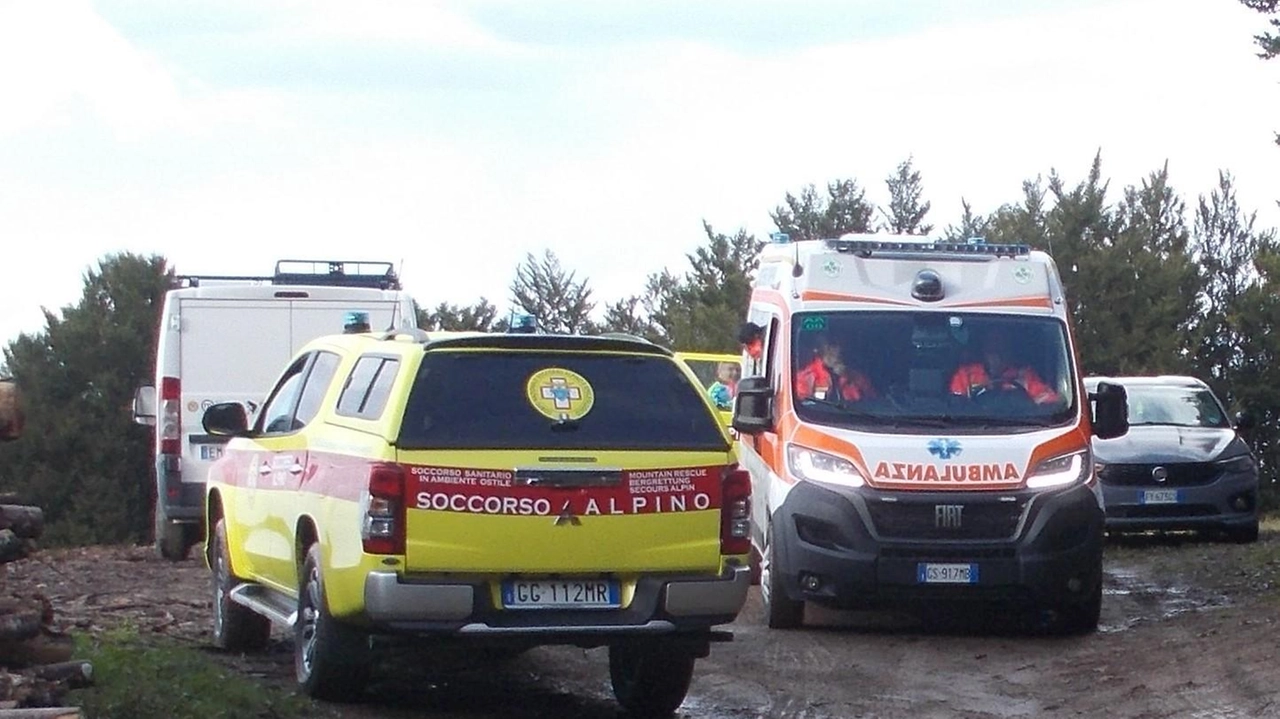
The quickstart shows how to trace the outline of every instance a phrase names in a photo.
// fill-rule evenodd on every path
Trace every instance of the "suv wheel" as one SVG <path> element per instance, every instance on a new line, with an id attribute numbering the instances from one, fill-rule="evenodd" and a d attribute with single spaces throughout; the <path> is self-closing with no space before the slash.
<path id="1" fill-rule="evenodd" d="M 334 701 L 348 701 L 356 699 L 363 690 L 369 676 L 367 635 L 334 619 L 329 613 L 325 598 L 319 544 L 313 544 L 306 553 L 298 601 L 298 614 L 295 626 L 295 669 L 297 682 L 307 695 L 318 699 Z"/>
<path id="2" fill-rule="evenodd" d="M 643 717 L 669 717 L 680 706 L 688 692 L 696 660 L 691 654 L 678 650 L 664 651 L 664 645 L 659 642 L 652 644 L 619 644 L 609 646 L 609 664 L 611 684 L 618 703 L 630 714 Z"/>
<path id="3" fill-rule="evenodd" d="M 1239 543 L 1252 543 L 1257 541 L 1259 537 L 1259 523 L 1255 517 L 1249 524 L 1229 528 L 1226 531 L 1227 537 L 1232 541 Z"/>
<path id="4" fill-rule="evenodd" d="M 219 519 L 215 528 L 214 548 L 211 554 L 214 620 L 213 641 L 217 647 L 231 651 L 259 651 L 265 648 L 269 641 L 271 627 L 270 620 L 230 600 L 230 591 L 240 583 L 231 573 L 229 554 L 226 536 L 225 519 Z"/>
<path id="5" fill-rule="evenodd" d="M 791 599 L 785 591 L 780 572 L 776 571 L 776 544 L 773 540 L 774 529 L 770 525 L 765 533 L 764 546 L 760 563 L 760 591 L 768 628 L 789 629 L 800 627 L 803 622 L 804 602 Z"/>

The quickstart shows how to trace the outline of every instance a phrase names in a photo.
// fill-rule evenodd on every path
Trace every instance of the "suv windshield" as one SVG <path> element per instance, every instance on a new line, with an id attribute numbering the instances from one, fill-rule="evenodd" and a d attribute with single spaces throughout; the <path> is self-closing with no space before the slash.
<path id="1" fill-rule="evenodd" d="M 426 353 L 409 398 L 398 443 L 401 448 L 595 450 L 660 450 L 727 451 L 728 443 L 699 389 L 670 357 L 597 353 L 442 351 Z M 534 407 L 540 397 L 542 408 Z"/>
<path id="2" fill-rule="evenodd" d="M 1225 412 L 1210 390 L 1200 388 L 1146 385 L 1126 385 L 1128 400 L 1128 417 L 1130 425 L 1164 425 L 1221 428 L 1230 426 Z"/>
<path id="3" fill-rule="evenodd" d="M 966 313 L 841 311 L 797 314 L 794 324 L 793 391 L 798 414 L 807 421 L 864 428 L 892 426 L 904 430 L 934 431 L 941 426 L 958 431 L 986 431 L 993 427 L 1030 429 L 1065 424 L 1076 414 L 1075 386 L 1064 324 L 1055 318 Z"/>

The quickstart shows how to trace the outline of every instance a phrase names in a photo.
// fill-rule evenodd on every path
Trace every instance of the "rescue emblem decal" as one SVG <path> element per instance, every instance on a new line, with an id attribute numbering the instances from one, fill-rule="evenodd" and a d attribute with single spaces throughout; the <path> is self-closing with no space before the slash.
<path id="1" fill-rule="evenodd" d="M 1031 269 L 1025 266 L 1020 266 L 1013 270 L 1013 279 L 1020 284 L 1029 284 L 1034 276 Z"/>
<path id="2" fill-rule="evenodd" d="M 940 459 L 945 460 L 950 459 L 961 454 L 963 450 L 959 440 L 940 438 L 931 440 L 928 443 L 927 448 L 930 453 Z"/>
<path id="3" fill-rule="evenodd" d="M 580 419 L 589 413 L 594 403 L 594 391 L 589 382 L 579 374 L 562 368 L 547 368 L 536 372 L 529 377 L 526 385 L 527 397 L 530 403 L 538 412 L 551 419 L 559 421 L 571 421 Z"/>

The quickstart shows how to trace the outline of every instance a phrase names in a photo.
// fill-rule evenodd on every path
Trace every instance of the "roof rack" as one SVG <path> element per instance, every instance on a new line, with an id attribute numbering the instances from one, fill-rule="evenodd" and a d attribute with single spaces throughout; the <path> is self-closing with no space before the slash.
<path id="1" fill-rule="evenodd" d="M 1025 244 L 990 244 L 983 241 L 955 242 L 935 241 L 895 241 L 840 239 L 826 239 L 827 247 L 841 253 L 850 253 L 869 258 L 874 252 L 937 254 L 978 256 L 983 255 L 1015 257 L 1029 254 L 1032 248 Z"/>
<path id="2" fill-rule="evenodd" d="M 388 290 L 398 290 L 402 287 L 391 262 L 326 260 L 281 260 L 276 263 L 274 275 L 268 276 L 226 275 L 179 275 L 175 277 L 175 284 L 180 287 L 199 287 L 202 281 L 225 282 L 247 282 L 277 285 L 360 287 Z"/>

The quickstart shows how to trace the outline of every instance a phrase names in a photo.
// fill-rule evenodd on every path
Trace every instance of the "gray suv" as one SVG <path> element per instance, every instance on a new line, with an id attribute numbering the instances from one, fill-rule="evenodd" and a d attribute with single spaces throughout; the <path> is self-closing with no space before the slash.
<path id="1" fill-rule="evenodd" d="M 1259 481 L 1257 459 L 1236 430 L 1246 430 L 1253 425 L 1247 414 L 1238 414 L 1233 424 L 1222 404 L 1203 380 L 1186 376 L 1157 376 L 1149 377 L 1086 377 L 1086 388 L 1092 392 L 1100 380 L 1123 385 L 1127 391 L 1130 432 L 1111 440 L 1093 439 L 1095 467 L 1103 491 L 1107 530 L 1114 532 L 1153 530 L 1198 530 L 1207 534 L 1221 533 L 1238 542 L 1252 542 L 1258 538 L 1257 502 Z"/>

